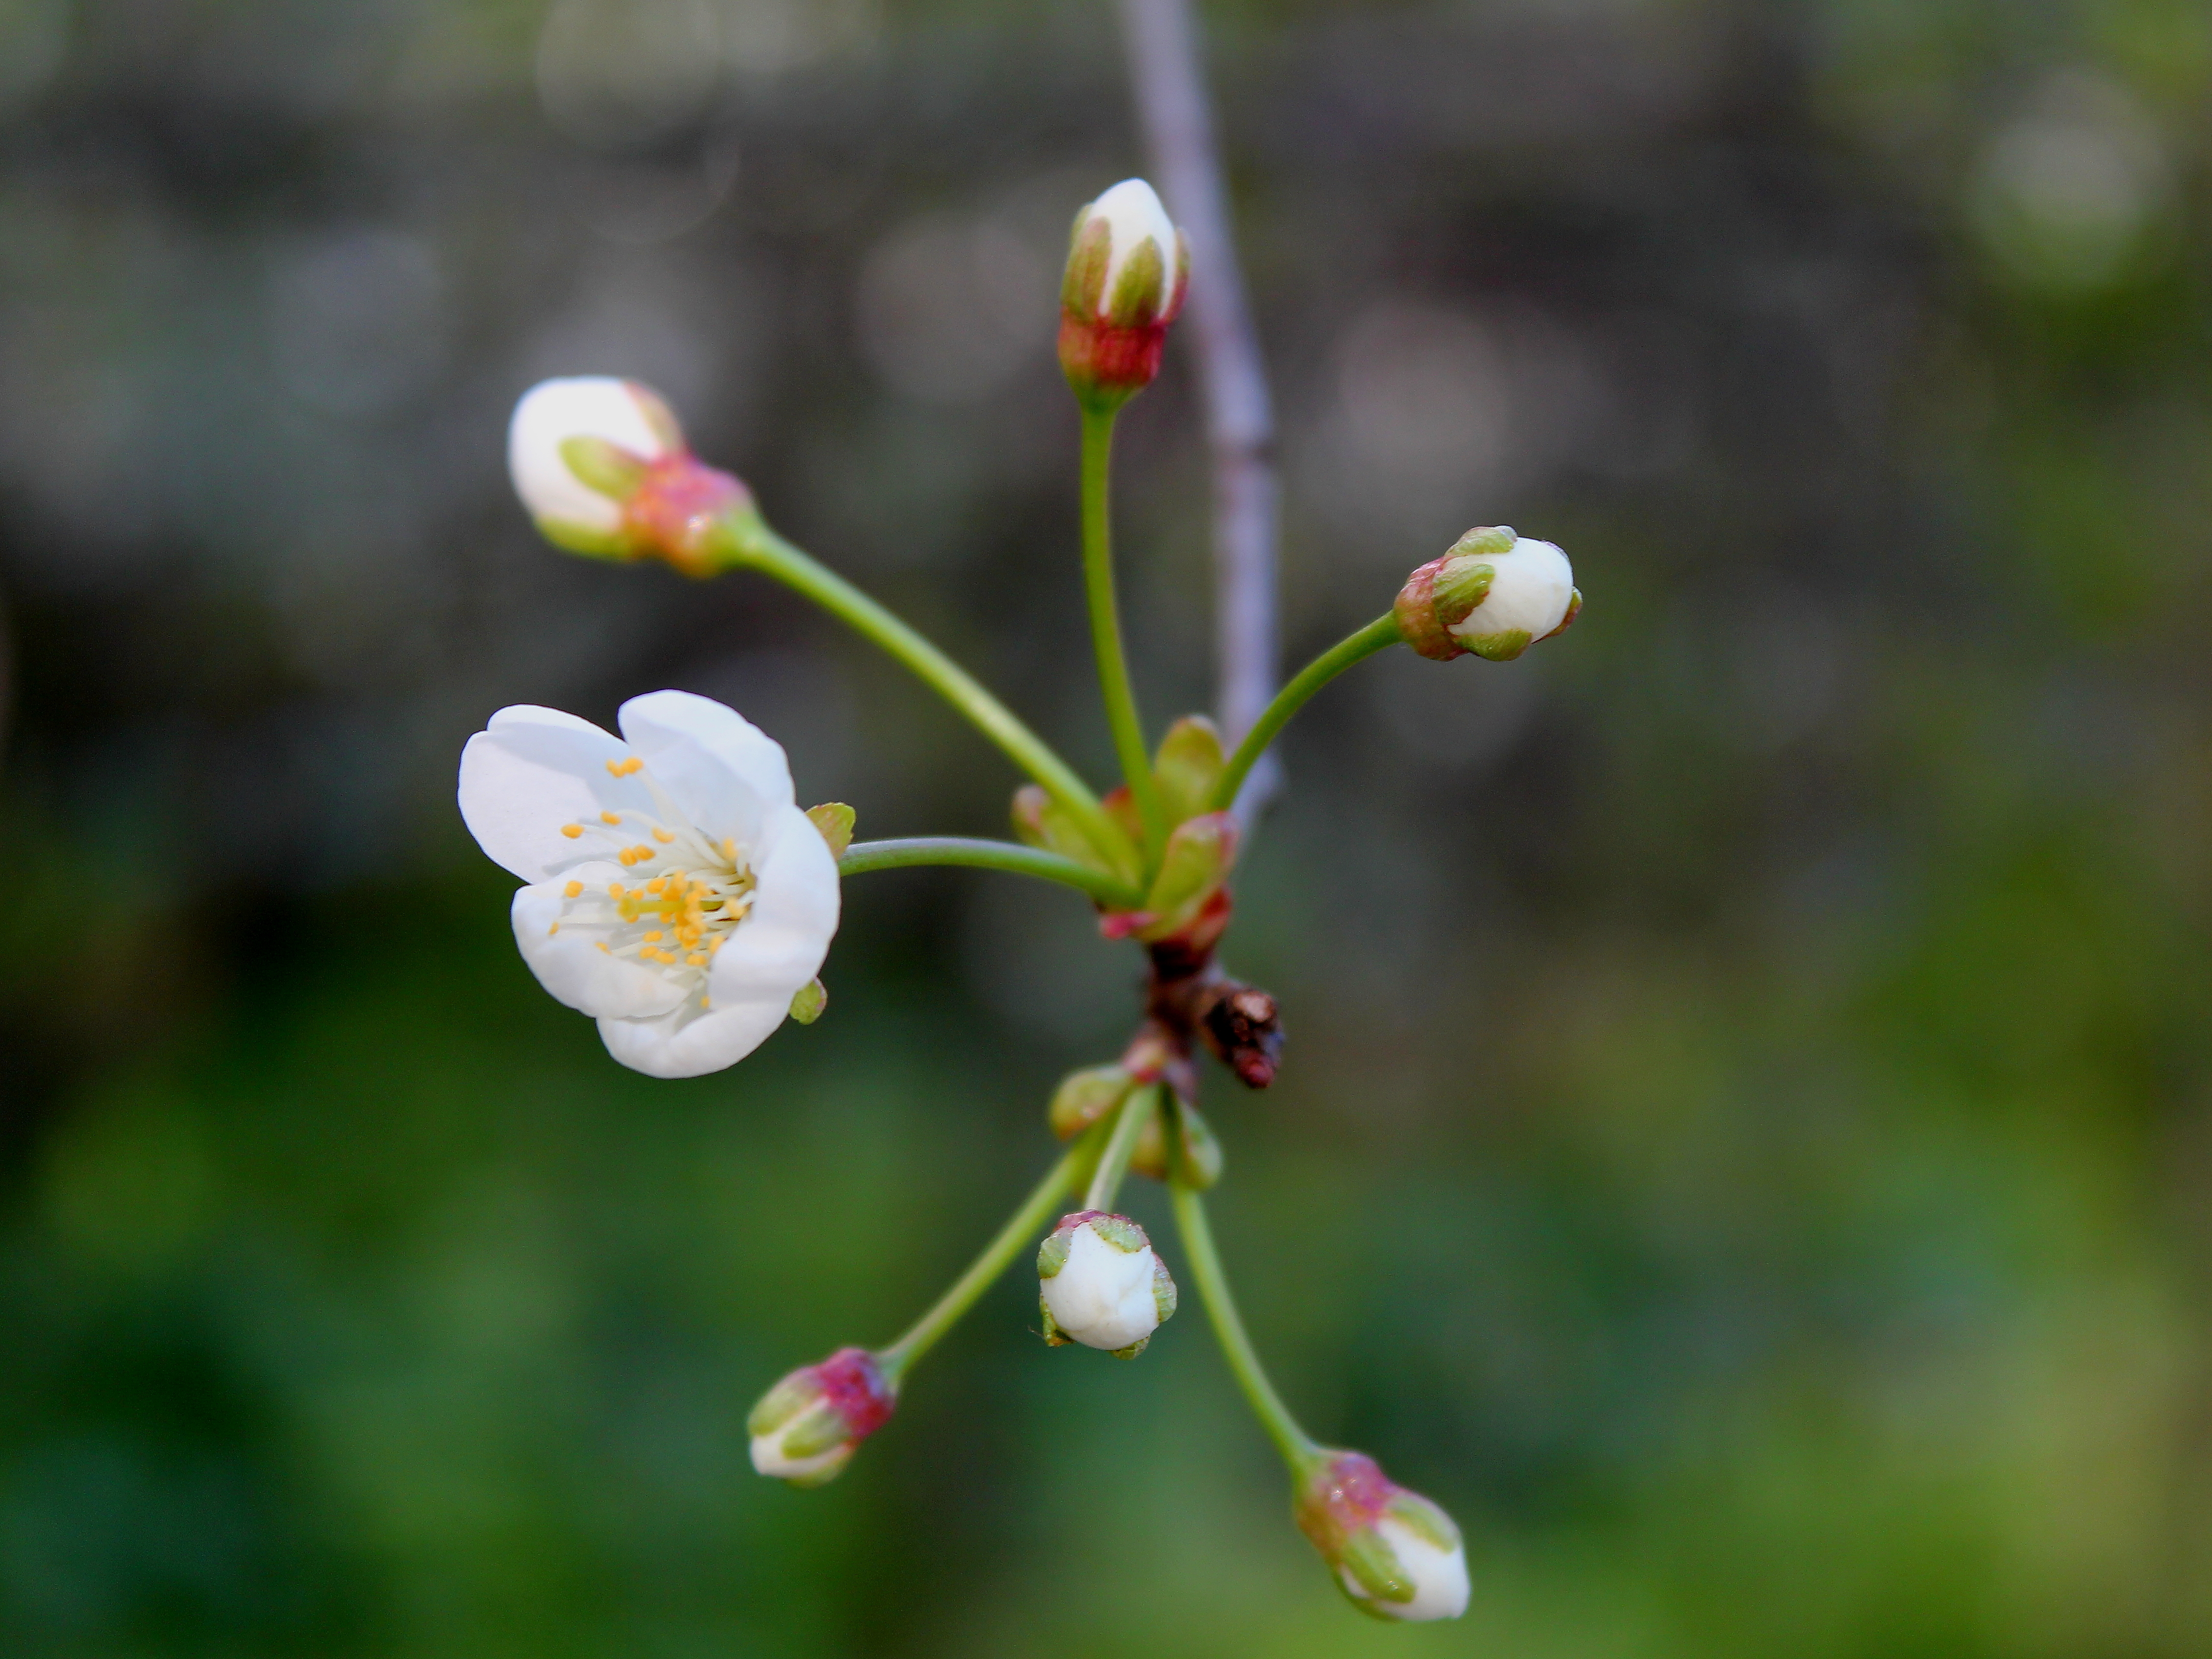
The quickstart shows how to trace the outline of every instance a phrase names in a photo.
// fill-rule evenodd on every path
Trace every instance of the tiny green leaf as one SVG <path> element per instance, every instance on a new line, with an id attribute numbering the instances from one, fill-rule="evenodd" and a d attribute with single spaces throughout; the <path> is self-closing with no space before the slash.
<path id="1" fill-rule="evenodd" d="M 1201 714 L 1177 720 L 1162 739 L 1154 764 L 1155 775 L 1170 824 L 1178 823 L 1203 811 L 1225 764 L 1220 737 L 1213 724 Z"/>

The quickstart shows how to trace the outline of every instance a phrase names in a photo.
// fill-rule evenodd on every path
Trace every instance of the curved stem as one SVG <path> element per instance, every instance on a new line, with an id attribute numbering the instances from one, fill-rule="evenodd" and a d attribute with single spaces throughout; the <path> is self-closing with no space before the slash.
<path id="1" fill-rule="evenodd" d="M 1342 641 L 1308 665 L 1279 692 L 1239 745 L 1218 781 L 1208 810 L 1224 811 L 1234 805 L 1243 780 L 1285 725 L 1323 685 L 1359 661 L 1402 641 L 1394 614 L 1388 613 Z"/>
<path id="2" fill-rule="evenodd" d="M 1306 1475 L 1322 1458 L 1321 1448 L 1300 1427 L 1273 1386 L 1250 1341 L 1233 1300 L 1211 1231 L 1201 1196 L 1196 1189 L 1178 1181 L 1172 1185 L 1172 1202 L 1188 1271 L 1197 1285 L 1216 1338 L 1245 1398 L 1297 1479 Z"/>
<path id="3" fill-rule="evenodd" d="M 934 836 L 893 839 L 854 843 L 837 862 L 841 877 L 887 869 L 950 866 L 991 868 L 1056 882 L 1077 889 L 1117 909 L 1139 908 L 1144 895 L 1117 878 L 1054 853 L 1011 842 L 965 837 Z"/>
<path id="4" fill-rule="evenodd" d="M 1082 417 L 1081 521 L 1085 589 L 1102 693 L 1117 757 L 1144 825 L 1148 854 L 1156 854 L 1168 833 L 1164 807 L 1154 775 L 1129 676 L 1120 624 L 1110 532 L 1110 459 L 1115 411 L 1085 406 Z"/>
<path id="5" fill-rule="evenodd" d="M 1116 1114 L 1112 1134 L 1090 1182 L 1081 1206 L 1084 1209 L 1110 1212 L 1145 1127 L 1158 1109 L 1160 1090 L 1156 1084 L 1131 1091 Z"/>
<path id="6" fill-rule="evenodd" d="M 770 575 L 831 612 L 915 673 L 954 707 L 1080 822 L 1095 843 L 1104 848 L 1127 848 L 1127 835 L 1105 813 L 1095 794 L 1056 752 L 953 660 L 895 614 L 775 532 L 757 514 L 748 509 L 723 516 L 715 525 L 712 549 L 726 565 L 750 568 Z"/>
<path id="7" fill-rule="evenodd" d="M 886 1379 L 896 1388 L 908 1368 L 951 1329 L 1026 1245 L 1031 1247 L 1049 1222 L 1057 1219 L 1060 1206 L 1073 1188 L 1076 1170 L 1094 1152 L 1105 1131 L 1103 1119 L 1073 1143 L 967 1269 L 921 1318 L 892 1344 L 875 1354 Z"/>

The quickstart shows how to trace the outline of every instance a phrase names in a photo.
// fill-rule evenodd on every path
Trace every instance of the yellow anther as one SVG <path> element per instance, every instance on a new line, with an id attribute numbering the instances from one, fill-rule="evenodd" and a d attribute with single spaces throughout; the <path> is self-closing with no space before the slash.
<path id="1" fill-rule="evenodd" d="M 726 838 L 720 846 L 725 858 L 734 863 L 736 857 L 736 846 L 733 839 Z"/>
<path id="2" fill-rule="evenodd" d="M 611 954 L 606 943 L 600 941 L 596 943 L 596 947 L 604 953 Z"/>
<path id="3" fill-rule="evenodd" d="M 564 896 L 570 899 L 580 896 L 584 890 L 582 883 L 579 880 L 570 880 L 564 888 Z"/>
<path id="4" fill-rule="evenodd" d="M 548 933 L 549 936 L 558 933 L 560 924 L 557 921 L 549 926 Z"/>
<path id="5" fill-rule="evenodd" d="M 644 941 L 653 942 L 660 940 L 664 936 L 662 932 L 659 930 L 653 930 L 646 933 L 641 936 Z"/>
<path id="6" fill-rule="evenodd" d="M 649 860 L 655 856 L 654 851 L 649 845 L 639 844 L 631 849 L 635 861 L 641 862 Z"/>
<path id="7" fill-rule="evenodd" d="M 562 826 L 561 832 L 566 838 L 573 839 L 580 838 L 583 832 L 583 827 L 576 823 Z"/>
<path id="8" fill-rule="evenodd" d="M 619 825 L 622 821 L 622 814 L 611 811 L 605 811 L 600 814 L 601 821 L 609 825 Z"/>
<path id="9" fill-rule="evenodd" d="M 656 827 L 652 832 L 653 840 L 665 845 L 671 843 L 676 839 L 674 834 L 664 828 Z"/>
<path id="10" fill-rule="evenodd" d="M 611 775 L 617 778 L 635 774 L 644 766 L 641 758 L 633 756 L 625 758 L 608 760 L 605 764 Z"/>
<path id="11" fill-rule="evenodd" d="M 619 900 L 624 896 L 625 890 L 619 882 L 610 884 L 608 890 L 611 897 Z"/>
<path id="12" fill-rule="evenodd" d="M 684 959 L 689 965 L 695 967 L 706 966 L 708 959 L 705 955 L 694 951 L 687 954 Z"/>

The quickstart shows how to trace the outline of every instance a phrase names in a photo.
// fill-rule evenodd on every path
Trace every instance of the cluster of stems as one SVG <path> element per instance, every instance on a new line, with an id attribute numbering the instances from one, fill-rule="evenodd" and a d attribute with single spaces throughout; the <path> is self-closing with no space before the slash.
<path id="1" fill-rule="evenodd" d="M 1096 847 L 1127 854 L 1119 867 L 1142 872 L 1135 880 L 1054 851 L 1008 841 L 938 836 L 854 842 L 840 858 L 841 875 L 924 866 L 977 866 L 1059 883 L 1082 892 L 1109 915 L 1140 912 L 1176 827 L 1156 775 L 1124 649 L 1112 548 L 1109 480 L 1116 408 L 1085 406 L 1082 428 L 1081 506 L 1083 569 L 1099 685 L 1133 814 L 1119 815 L 1047 744 L 967 672 L 897 616 L 776 533 L 746 501 L 718 516 L 701 547 L 715 568 L 753 570 L 781 582 L 830 611 L 913 672 L 1018 765 Z M 1310 1479 L 1328 1453 L 1300 1427 L 1269 1378 L 1241 1318 L 1207 1218 L 1203 1192 L 1211 1175 L 1189 1167 L 1186 1127 L 1199 1031 L 1199 991 L 1211 969 L 1212 944 L 1172 939 L 1152 945 L 1146 1029 L 1164 1048 L 1160 1072 L 1173 1082 L 1146 1081 L 1075 1139 L 961 1275 L 907 1331 L 873 1355 L 885 1382 L 896 1391 L 916 1364 L 1079 1194 L 1083 1211 L 1112 1211 L 1146 1126 L 1158 1116 L 1182 1256 L 1234 1379 L 1297 1482 Z M 1208 813 L 1230 810 L 1253 768 L 1287 722 L 1321 687 L 1357 662 L 1401 641 L 1397 623 L 1387 613 L 1321 655 L 1289 681 L 1227 757 L 1200 807 Z"/>

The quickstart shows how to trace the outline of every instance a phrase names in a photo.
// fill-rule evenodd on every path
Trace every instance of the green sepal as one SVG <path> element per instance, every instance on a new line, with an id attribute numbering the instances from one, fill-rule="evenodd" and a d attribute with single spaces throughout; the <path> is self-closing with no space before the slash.
<path id="1" fill-rule="evenodd" d="M 1108 1214 L 1091 1218 L 1087 1224 L 1102 1241 L 1121 1252 L 1132 1254 L 1149 1248 L 1149 1237 L 1139 1224 L 1124 1216 Z"/>
<path id="2" fill-rule="evenodd" d="M 1104 320 L 1116 328 L 1132 328 L 1154 322 L 1168 298 L 1166 258 L 1156 238 L 1148 234 L 1132 252 L 1107 299 Z"/>
<path id="3" fill-rule="evenodd" d="M 1386 1512 L 1419 1538 L 1439 1551 L 1448 1553 L 1462 1547 L 1462 1540 L 1455 1522 L 1439 1505 L 1413 1492 L 1401 1489 L 1392 1498 Z"/>
<path id="4" fill-rule="evenodd" d="M 1163 1325 L 1173 1316 L 1178 1305 L 1178 1291 L 1172 1277 L 1163 1261 L 1156 1255 L 1154 1261 L 1152 1290 L 1158 1322 Z"/>
<path id="5" fill-rule="evenodd" d="M 1043 1340 L 1048 1346 L 1068 1346 L 1073 1340 L 1061 1333 L 1048 1307 L 1040 1297 L 1040 1309 L 1042 1323 L 1042 1333 Z"/>
<path id="6" fill-rule="evenodd" d="M 782 1432 L 781 1449 L 787 1456 L 805 1460 L 830 1450 L 851 1439 L 850 1428 L 841 1414 L 825 1401 Z"/>
<path id="7" fill-rule="evenodd" d="M 1134 842 L 1103 849 L 1094 842 L 1079 822 L 1039 785 L 1024 785 L 1012 797 L 1012 822 L 1016 836 L 1028 845 L 1052 852 L 1133 885 L 1142 878 L 1139 855 Z"/>
<path id="8" fill-rule="evenodd" d="M 1510 551 L 1520 540 L 1515 529 L 1510 526 L 1478 526 L 1467 532 L 1447 550 L 1446 558 L 1470 556 L 1480 557 L 1499 556 Z"/>
<path id="9" fill-rule="evenodd" d="M 1134 1343 L 1121 1349 L 1109 1351 L 1112 1357 L 1121 1359 L 1128 1360 L 1137 1358 L 1147 1348 L 1152 1339 L 1149 1334 Z"/>
<path id="10" fill-rule="evenodd" d="M 1170 1110 L 1155 1114 L 1141 1132 L 1129 1164 L 1132 1171 L 1164 1182 L 1170 1179 L 1164 1119 L 1175 1120 L 1180 1170 L 1177 1178 L 1199 1191 L 1208 1190 L 1218 1182 L 1223 1165 L 1223 1150 L 1209 1125 L 1194 1104 L 1183 1101 Z"/>
<path id="11" fill-rule="evenodd" d="M 854 808 L 842 802 L 823 803 L 807 810 L 806 814 L 828 844 L 834 857 L 842 857 L 850 845 L 857 816 Z"/>
<path id="12" fill-rule="evenodd" d="M 570 521 L 550 519 L 538 519 L 534 521 L 540 534 L 555 546 L 579 556 L 623 562 L 635 556 L 630 538 L 620 529 L 606 531 Z"/>
<path id="13" fill-rule="evenodd" d="M 1418 1591 L 1388 1542 L 1371 1527 L 1363 1527 L 1340 1545 L 1335 1558 L 1338 1564 L 1349 1571 L 1362 1590 L 1375 1600 L 1395 1603 L 1411 1602 Z"/>
<path id="14" fill-rule="evenodd" d="M 763 1395 L 748 1414 L 747 1433 L 756 1437 L 769 1434 L 784 1426 L 820 1396 L 820 1386 L 802 1373 L 784 1377 Z"/>
<path id="15" fill-rule="evenodd" d="M 1063 278 L 1060 301 L 1063 309 L 1088 321 L 1099 316 L 1106 273 L 1111 253 L 1111 225 L 1103 218 L 1094 220 L 1090 204 L 1078 211 L 1072 228 L 1070 252 Z"/>
<path id="16" fill-rule="evenodd" d="M 557 447 L 559 455 L 571 474 L 589 489 L 619 501 L 627 501 L 644 483 L 647 471 L 647 461 L 603 438 L 580 434 L 563 440 Z"/>
<path id="17" fill-rule="evenodd" d="M 817 977 L 794 994 L 789 1006 L 789 1017 L 799 1025 L 810 1025 L 817 1021 L 825 1011 L 829 999 L 826 987 L 820 978 Z"/>
<path id="18" fill-rule="evenodd" d="M 1121 1104 L 1135 1081 L 1120 1065 L 1081 1069 L 1067 1075 L 1058 1087 L 1048 1107 L 1048 1121 L 1052 1132 L 1060 1140 L 1069 1140 Z"/>
<path id="19" fill-rule="evenodd" d="M 1481 559 L 1451 558 L 1438 571 L 1431 585 L 1431 599 L 1437 623 L 1449 629 L 1469 617 L 1485 601 L 1496 577 L 1495 566 Z"/>
<path id="20" fill-rule="evenodd" d="M 1212 721 L 1201 715 L 1191 715 L 1175 721 L 1161 741 L 1154 764 L 1155 775 L 1170 826 L 1203 812 L 1226 763 L 1220 737 Z"/>
<path id="21" fill-rule="evenodd" d="M 1063 1269 L 1071 1254 L 1073 1229 L 1055 1228 L 1040 1244 L 1036 1262 L 1037 1275 L 1041 1281 L 1054 1279 Z"/>
<path id="22" fill-rule="evenodd" d="M 1531 642 L 1531 635 L 1526 629 L 1508 629 L 1492 634 L 1454 636 L 1468 651 L 1492 661 L 1510 661 L 1524 653 Z"/>
<path id="23" fill-rule="evenodd" d="M 1170 833 L 1163 854 L 1159 871 L 1146 897 L 1145 909 L 1155 919 L 1141 936 L 1148 939 L 1167 937 L 1188 924 L 1226 878 L 1234 862 L 1237 838 L 1235 820 L 1228 812 L 1213 812 L 1185 820 Z"/>

